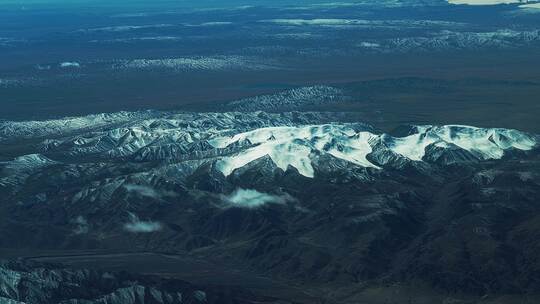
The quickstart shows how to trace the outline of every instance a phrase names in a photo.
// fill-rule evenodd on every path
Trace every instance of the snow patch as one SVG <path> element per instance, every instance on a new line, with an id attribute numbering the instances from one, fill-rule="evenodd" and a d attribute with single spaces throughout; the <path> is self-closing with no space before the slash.
<path id="1" fill-rule="evenodd" d="M 96 32 L 126 32 L 135 30 L 146 29 L 152 29 L 161 28 L 172 27 L 175 25 L 171 24 L 152 24 L 148 25 L 123 25 L 117 26 L 103 27 L 87 29 L 79 30 L 81 32 L 89 32 L 87 33 Z"/>
<path id="2" fill-rule="evenodd" d="M 224 21 L 213 21 L 211 22 L 206 22 L 198 24 L 184 24 L 185 26 L 192 27 L 210 27 L 225 26 L 234 24 L 232 22 Z"/>
<path id="3" fill-rule="evenodd" d="M 520 0 L 449 0 L 447 1 L 451 4 L 462 5 L 495 5 L 504 4 L 521 3 L 524 1 Z"/>
<path id="4" fill-rule="evenodd" d="M 227 108 L 237 111 L 256 111 L 258 110 L 267 111 L 298 109 L 307 106 L 321 106 L 345 102 L 351 100 L 351 97 L 345 95 L 344 91 L 338 88 L 320 85 L 315 86 L 301 87 L 287 90 L 273 94 L 267 95 L 260 95 L 233 101 L 227 104 Z"/>
<path id="5" fill-rule="evenodd" d="M 60 62 L 60 67 L 63 68 L 79 68 L 81 67 L 80 63 L 76 62 L 62 62 L 61 64 Z"/>
<path id="6" fill-rule="evenodd" d="M 238 56 L 220 56 L 216 57 L 200 57 L 178 58 L 148 59 L 138 59 L 127 61 L 122 61 L 114 65 L 114 68 L 119 69 L 170 69 L 180 71 L 200 70 L 207 71 L 232 70 L 256 70 L 269 69 L 268 65 L 259 62 L 255 59 L 250 59 Z"/>
<path id="7" fill-rule="evenodd" d="M 531 3 L 520 5 L 519 8 L 523 11 L 529 12 L 532 13 L 540 13 L 540 2 L 536 3 Z"/>
<path id="8" fill-rule="evenodd" d="M 369 42 L 362 42 L 358 44 L 359 47 L 366 48 L 379 48 L 381 45 L 379 43 Z"/>
<path id="9" fill-rule="evenodd" d="M 25 155 L 17 157 L 11 161 L 0 163 L 5 165 L 5 168 L 15 170 L 21 170 L 26 169 L 26 170 L 39 168 L 54 165 L 59 163 L 52 160 L 40 154 L 28 154 L 30 155 Z"/>

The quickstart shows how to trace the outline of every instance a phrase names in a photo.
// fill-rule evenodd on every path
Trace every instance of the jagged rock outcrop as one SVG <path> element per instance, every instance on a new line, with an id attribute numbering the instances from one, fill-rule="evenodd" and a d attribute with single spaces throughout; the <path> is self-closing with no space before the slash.
<path id="1" fill-rule="evenodd" d="M 225 292 L 218 287 L 198 287 L 179 280 L 166 280 L 121 272 L 108 272 L 80 269 L 69 269 L 60 265 L 44 264 L 19 260 L 17 261 L 0 261 L 0 303 L 67 304 L 168 304 L 227 303 L 253 303 L 258 300 L 267 301 L 272 304 L 272 299 L 259 297 L 240 291 Z"/>

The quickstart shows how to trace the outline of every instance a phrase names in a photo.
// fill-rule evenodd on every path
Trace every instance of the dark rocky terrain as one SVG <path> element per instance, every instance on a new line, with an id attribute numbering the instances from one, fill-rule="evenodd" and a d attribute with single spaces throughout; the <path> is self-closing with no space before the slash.
<path id="1" fill-rule="evenodd" d="M 540 153 L 535 135 L 504 129 L 482 129 L 463 126 L 405 126 L 385 135 L 365 124 L 340 122 L 347 114 L 315 113 L 204 113 L 128 112 L 39 122 L 5 122 L 0 125 L 3 161 L 0 165 L 0 193 L 3 198 L 0 213 L 5 220 L 0 223 L 0 248 L 32 260 L 64 262 L 76 267 L 97 267 L 101 269 L 126 269 L 178 278 L 197 276 L 198 260 L 209 264 L 206 277 L 221 276 L 221 271 L 236 270 L 244 281 L 260 276 L 295 286 L 304 293 L 299 302 L 310 303 L 314 298 L 331 303 L 357 303 L 369 299 L 373 303 L 402 303 L 403 298 L 392 296 L 392 302 L 385 302 L 384 297 L 369 295 L 374 287 L 412 286 L 407 297 L 417 303 L 442 302 L 448 294 L 461 303 L 488 303 L 497 297 L 535 295 L 540 289 L 538 252 L 539 246 Z M 140 253 L 162 253 L 189 261 L 177 267 L 160 264 L 164 258 L 147 259 L 148 267 L 126 256 L 117 262 L 109 262 L 107 254 Z M 424 301 L 419 295 L 424 288 L 433 292 L 434 297 Z M 95 295 L 112 294 L 118 289 L 97 289 Z M 261 293 L 268 295 L 283 288 L 273 287 Z M 8 298 L 23 300 L 5 292 Z M 128 280 L 120 277 L 117 286 Z M 227 285 L 225 275 L 219 285 Z"/>
<path id="2" fill-rule="evenodd" d="M 536 1 L 495 5 L 456 5 L 444 0 L 361 0 L 339 1 L 311 0 L 124 0 L 0 0 L 0 261 L 0 304 L 170 304 L 179 303 L 379 304 L 540 304 L 540 75 L 540 4 Z"/>
<path id="3" fill-rule="evenodd" d="M 125 272 L 107 272 L 91 270 L 75 270 L 66 268 L 59 265 L 20 261 L 0 262 L 0 303 L 13 304 L 22 303 L 45 304 L 53 303 L 64 304 L 114 304 L 143 303 L 160 304 L 233 303 L 279 303 L 271 298 L 258 297 L 246 292 L 213 286 L 207 287 L 194 286 L 186 282 L 133 275 Z"/>

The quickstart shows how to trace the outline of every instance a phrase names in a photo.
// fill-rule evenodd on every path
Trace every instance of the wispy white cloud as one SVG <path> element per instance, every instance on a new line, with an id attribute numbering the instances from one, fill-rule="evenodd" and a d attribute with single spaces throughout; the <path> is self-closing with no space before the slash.
<path id="1" fill-rule="evenodd" d="M 246 208 L 256 208 L 268 204 L 283 204 L 295 201 L 293 197 L 285 193 L 283 194 L 277 195 L 260 192 L 256 190 L 239 188 L 228 195 L 223 195 L 223 200 L 232 206 Z"/>
<path id="2" fill-rule="evenodd" d="M 162 224 L 158 222 L 152 221 L 141 221 L 138 217 L 138 216 L 132 213 L 129 213 L 129 222 L 124 224 L 124 228 L 127 232 L 136 233 L 148 233 L 160 231 L 162 228 Z"/>
<path id="3" fill-rule="evenodd" d="M 159 190 L 157 190 L 151 187 L 144 185 L 129 184 L 125 184 L 123 187 L 129 192 L 131 193 L 135 193 L 142 196 L 154 198 L 160 198 L 164 196 L 176 196 L 177 194 L 171 191 Z"/>
<path id="4" fill-rule="evenodd" d="M 71 223 L 76 227 L 73 229 L 73 233 L 78 234 L 85 234 L 89 232 L 90 228 L 90 226 L 87 220 L 82 216 L 78 216 L 78 217 L 72 220 Z"/>

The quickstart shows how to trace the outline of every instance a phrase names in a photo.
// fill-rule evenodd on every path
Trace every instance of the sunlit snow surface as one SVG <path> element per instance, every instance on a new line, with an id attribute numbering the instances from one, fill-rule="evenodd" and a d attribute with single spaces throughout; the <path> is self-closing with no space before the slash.
<path id="1" fill-rule="evenodd" d="M 526 9 L 527 10 L 540 12 L 540 2 L 536 3 L 531 3 L 525 4 L 518 6 L 522 9 Z"/>
<path id="2" fill-rule="evenodd" d="M 484 129 L 467 126 L 450 125 L 446 126 L 429 126 L 417 127 L 419 133 L 402 138 L 396 138 L 391 140 L 392 144 L 390 146 L 393 151 L 410 159 L 420 161 L 425 156 L 425 148 L 432 144 L 436 144 L 441 147 L 446 147 L 451 144 L 475 154 L 484 159 L 499 159 L 504 155 L 504 151 L 513 148 L 521 150 L 531 150 L 535 145 L 535 140 L 523 133 L 518 131 L 506 129 Z"/>
<path id="3" fill-rule="evenodd" d="M 411 126 L 403 136 L 398 137 L 376 132 L 369 126 L 359 123 L 318 123 L 331 120 L 322 113 L 300 114 L 284 113 L 280 114 L 228 112 L 222 113 L 174 113 L 145 111 L 132 113 L 124 112 L 58 119 L 46 121 L 12 122 L 0 122 L 0 142 L 5 145 L 20 139 L 32 139 L 40 143 L 36 150 L 9 161 L 0 162 L 0 171 L 19 172 L 0 183 L 9 184 L 25 179 L 37 168 L 55 165 L 65 157 L 81 159 L 96 158 L 105 161 L 116 160 L 153 161 L 171 164 L 185 175 L 202 165 L 212 163 L 214 167 L 226 176 L 258 159 L 267 158 L 283 171 L 294 167 L 301 175 L 312 178 L 318 174 L 321 164 L 332 159 L 358 167 L 377 169 L 394 165 L 386 162 L 398 158 L 400 163 L 406 160 L 432 162 L 440 156 L 458 161 L 500 159 L 510 150 L 530 150 L 537 147 L 537 136 L 510 129 L 484 128 L 457 125 L 435 126 Z"/>
<path id="4" fill-rule="evenodd" d="M 373 135 L 367 132 L 356 132 L 348 126 L 338 125 L 322 125 L 320 126 L 286 127 L 265 128 L 236 135 L 231 138 L 216 138 L 210 142 L 213 146 L 223 148 L 233 143 L 247 141 L 256 146 L 235 156 L 226 158 L 218 162 L 218 168 L 226 175 L 230 175 L 234 170 L 268 154 L 278 167 L 284 170 L 291 166 L 297 169 L 301 175 L 314 178 L 314 170 L 311 164 L 310 156 L 313 151 L 323 151 L 337 157 L 365 167 L 376 167 L 365 158 L 372 151 L 368 141 Z"/>
<path id="5" fill-rule="evenodd" d="M 478 5 L 491 5 L 504 4 L 519 3 L 522 1 L 518 0 L 448 0 L 449 3 L 454 4 Z"/>
<path id="6" fill-rule="evenodd" d="M 387 148 L 413 161 L 422 161 L 428 146 L 434 144 L 438 147 L 446 148 L 452 145 L 472 153 L 481 159 L 500 159 L 508 149 L 530 150 L 536 145 L 536 141 L 531 137 L 519 131 L 504 129 L 485 129 L 466 126 L 451 125 L 447 126 L 422 126 L 416 127 L 417 133 L 401 138 L 375 134 L 365 131 L 357 132 L 347 125 L 328 125 L 292 127 L 279 127 L 265 128 L 243 133 L 230 137 L 219 137 L 209 141 L 215 148 L 224 148 L 235 143 L 250 143 L 252 147 L 235 155 L 221 159 L 217 162 L 217 167 L 224 175 L 228 176 L 236 169 L 240 168 L 253 161 L 264 156 L 269 156 L 278 167 L 285 170 L 290 166 L 295 168 L 303 175 L 307 177 L 314 177 L 314 171 L 311 160 L 312 154 L 328 154 L 363 167 L 379 168 L 366 158 L 372 151 L 372 144 L 376 142 L 383 142 Z"/>

